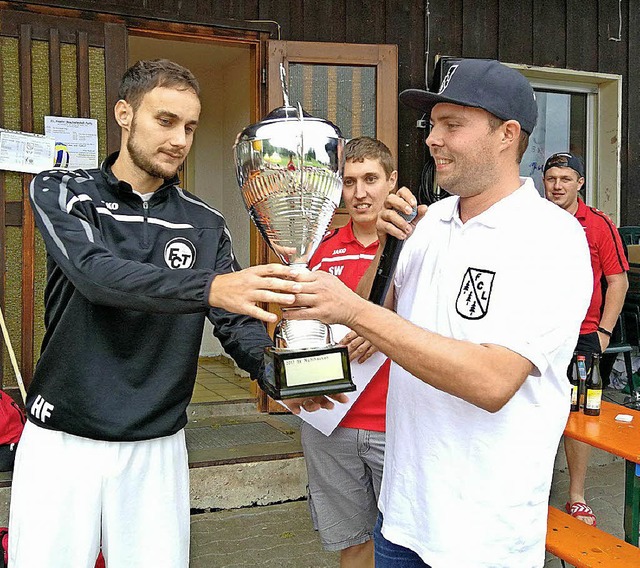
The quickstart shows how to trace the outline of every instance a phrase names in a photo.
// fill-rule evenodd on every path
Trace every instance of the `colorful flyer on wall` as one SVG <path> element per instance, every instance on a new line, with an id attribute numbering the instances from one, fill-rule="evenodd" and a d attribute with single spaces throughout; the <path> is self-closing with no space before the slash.
<path id="1" fill-rule="evenodd" d="M 61 155 L 57 162 L 58 167 L 64 167 L 70 169 L 90 169 L 98 167 L 98 139 L 97 120 L 89 118 L 75 118 L 51 116 L 44 116 L 44 122 L 45 134 L 56 140 L 56 146 L 62 155 L 67 150 L 68 156 Z"/>

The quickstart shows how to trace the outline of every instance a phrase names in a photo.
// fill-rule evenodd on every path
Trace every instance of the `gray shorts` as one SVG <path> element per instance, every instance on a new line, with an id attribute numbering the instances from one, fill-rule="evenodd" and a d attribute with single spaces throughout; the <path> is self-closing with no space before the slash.
<path id="1" fill-rule="evenodd" d="M 303 421 L 301 428 L 301 437 L 308 474 L 308 501 L 314 527 L 319 533 L 324 550 L 337 551 L 366 542 L 373 538 L 373 531 L 378 513 L 377 502 L 379 496 L 384 457 L 385 433 L 365 430 L 337 427 L 330 436 L 326 436 Z"/>

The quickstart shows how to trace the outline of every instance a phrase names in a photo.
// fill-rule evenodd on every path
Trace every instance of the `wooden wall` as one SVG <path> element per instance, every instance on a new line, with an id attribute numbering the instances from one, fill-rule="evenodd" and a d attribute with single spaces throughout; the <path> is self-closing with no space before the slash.
<path id="1" fill-rule="evenodd" d="M 399 89 L 425 86 L 425 76 L 430 77 L 435 54 L 469 57 L 491 57 L 507 62 L 621 74 L 623 78 L 622 167 L 622 224 L 640 224 L 640 109 L 640 0 L 180 0 L 61 0 L 55 1 L 31 0 L 30 4 L 64 7 L 95 11 L 97 3 L 103 12 L 127 16 L 165 19 L 178 22 L 238 24 L 237 20 L 275 20 L 280 26 L 280 39 L 293 40 L 398 44 L 399 50 Z M 402 183 L 417 187 L 424 156 L 423 133 L 415 128 L 416 113 L 401 107 L 399 111 L 399 168 Z"/>

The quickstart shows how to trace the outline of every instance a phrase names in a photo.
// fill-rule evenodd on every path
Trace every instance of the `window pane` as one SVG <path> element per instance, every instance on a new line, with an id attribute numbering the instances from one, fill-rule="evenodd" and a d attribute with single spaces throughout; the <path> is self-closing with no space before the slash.
<path id="1" fill-rule="evenodd" d="M 349 139 L 360 136 L 376 137 L 376 71 L 374 66 L 339 66 L 290 63 L 289 68 L 289 93 L 290 103 L 294 105 L 300 103 L 305 111 L 316 117 L 329 120 L 340 128 L 344 137 Z"/>
<path id="2" fill-rule="evenodd" d="M 538 106 L 538 119 L 536 127 L 530 137 L 528 148 L 524 155 L 520 168 L 521 175 L 532 177 L 539 192 L 544 195 L 542 177 L 545 160 L 553 153 L 567 151 L 580 156 L 587 162 L 587 95 L 583 93 L 572 93 L 535 89 Z"/>

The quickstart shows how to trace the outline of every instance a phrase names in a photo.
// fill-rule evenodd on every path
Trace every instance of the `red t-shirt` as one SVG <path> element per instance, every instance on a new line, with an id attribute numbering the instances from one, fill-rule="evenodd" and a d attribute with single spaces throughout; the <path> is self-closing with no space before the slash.
<path id="1" fill-rule="evenodd" d="M 593 292 L 590 305 L 580 330 L 580 334 L 586 334 L 596 332 L 600 321 L 603 298 L 601 280 L 603 275 L 608 276 L 628 271 L 629 267 L 620 236 L 613 222 L 603 213 L 595 208 L 587 206 L 582 200 L 578 199 L 578 207 L 575 216 L 584 228 L 589 247 L 594 280 Z"/>
<path id="2" fill-rule="evenodd" d="M 312 271 L 321 270 L 332 273 L 351 289 L 355 290 L 361 278 L 374 258 L 378 248 L 378 240 L 365 248 L 355 237 L 353 233 L 352 220 L 346 226 L 329 232 L 323 239 L 310 261 L 309 266 Z M 345 427 L 384 432 L 390 360 L 388 358 L 373 377 L 341 422 L 340 426 Z"/>

